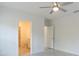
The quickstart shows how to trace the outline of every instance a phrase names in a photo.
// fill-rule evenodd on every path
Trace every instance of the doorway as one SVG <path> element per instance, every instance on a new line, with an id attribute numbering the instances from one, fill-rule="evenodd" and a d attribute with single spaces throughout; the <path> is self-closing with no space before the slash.
<path id="1" fill-rule="evenodd" d="M 20 20 L 19 22 L 18 31 L 18 35 L 19 47 L 19 56 L 25 56 L 30 55 L 31 45 L 30 46 L 31 36 L 31 22 L 28 20 L 24 21 Z"/>
<path id="2" fill-rule="evenodd" d="M 44 39 L 45 45 L 45 49 L 52 48 L 54 47 L 53 43 L 54 44 L 53 42 L 54 41 L 53 37 L 54 39 L 53 35 L 54 37 L 53 32 L 54 34 L 53 30 L 54 32 L 53 28 L 54 30 L 53 26 L 45 26 L 44 29 L 44 37 L 45 41 Z"/>

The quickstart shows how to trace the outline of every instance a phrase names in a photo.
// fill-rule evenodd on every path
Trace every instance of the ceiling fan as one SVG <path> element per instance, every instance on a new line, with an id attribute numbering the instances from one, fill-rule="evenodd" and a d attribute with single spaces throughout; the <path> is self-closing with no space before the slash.
<path id="1" fill-rule="evenodd" d="M 62 6 L 64 6 L 74 3 L 72 2 L 63 2 L 62 4 L 59 2 L 53 2 L 49 5 L 51 6 L 41 7 L 39 8 L 50 8 L 50 12 L 48 13 L 53 14 L 51 13 L 56 12 L 60 10 L 64 12 L 67 12 L 67 10 L 63 9 Z"/>
<path id="2" fill-rule="evenodd" d="M 72 12 L 74 13 L 78 13 L 79 11 L 79 10 L 75 10 L 75 11 Z"/>

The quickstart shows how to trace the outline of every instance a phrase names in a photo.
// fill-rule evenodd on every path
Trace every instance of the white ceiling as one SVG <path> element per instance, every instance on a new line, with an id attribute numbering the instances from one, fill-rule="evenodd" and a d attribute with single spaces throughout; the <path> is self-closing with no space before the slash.
<path id="1" fill-rule="evenodd" d="M 0 2 L 0 6 L 5 6 L 6 7 L 13 8 L 27 12 L 32 14 L 44 16 L 51 19 L 53 17 L 57 17 L 61 15 L 64 15 L 68 13 L 73 13 L 71 12 L 77 9 L 79 9 L 79 3 L 77 2 L 73 2 L 75 3 L 65 6 L 62 7 L 67 10 L 69 11 L 65 13 L 61 11 L 51 14 L 49 14 L 50 9 L 46 8 L 48 9 L 40 9 L 39 7 L 45 6 L 49 6 L 51 2 L 3 2 L 5 3 Z M 61 3 L 62 5 L 62 2 Z"/>

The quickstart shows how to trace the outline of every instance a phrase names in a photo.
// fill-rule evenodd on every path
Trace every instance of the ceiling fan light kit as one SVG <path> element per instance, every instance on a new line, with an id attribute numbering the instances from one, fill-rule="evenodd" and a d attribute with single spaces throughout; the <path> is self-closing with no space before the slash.
<path id="1" fill-rule="evenodd" d="M 54 7 L 53 10 L 55 12 L 59 11 L 59 8 L 58 7 Z"/>

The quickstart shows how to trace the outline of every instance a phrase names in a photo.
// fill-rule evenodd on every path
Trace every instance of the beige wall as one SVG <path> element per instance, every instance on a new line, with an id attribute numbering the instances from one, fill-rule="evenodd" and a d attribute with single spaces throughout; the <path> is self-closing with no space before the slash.
<path id="1" fill-rule="evenodd" d="M 54 19 L 55 29 L 55 38 L 54 43 L 55 49 L 56 49 L 70 53 L 76 54 L 79 55 L 79 13 L 74 14 L 72 13 L 68 13 L 70 14 L 66 14 L 62 16 L 61 16 L 58 18 Z"/>

